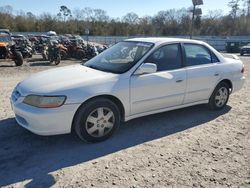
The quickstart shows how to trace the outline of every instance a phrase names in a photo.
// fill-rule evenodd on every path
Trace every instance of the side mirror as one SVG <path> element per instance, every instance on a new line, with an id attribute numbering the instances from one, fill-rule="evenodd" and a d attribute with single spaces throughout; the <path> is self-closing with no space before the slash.
<path id="1" fill-rule="evenodd" d="M 138 68 L 134 74 L 136 75 L 147 74 L 153 73 L 157 72 L 157 65 L 152 63 L 145 63 L 143 64 Z"/>

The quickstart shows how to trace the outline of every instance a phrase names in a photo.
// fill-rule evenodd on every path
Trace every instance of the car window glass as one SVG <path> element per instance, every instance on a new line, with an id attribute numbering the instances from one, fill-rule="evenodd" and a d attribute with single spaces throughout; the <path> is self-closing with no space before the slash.
<path id="1" fill-rule="evenodd" d="M 144 42 L 130 41 L 124 41 L 118 43 L 110 48 L 106 50 L 97 56 L 88 61 L 88 62 L 84 63 L 84 66 L 103 71 L 108 72 L 119 74 L 123 73 L 127 71 L 137 63 L 154 45 L 153 43 Z"/>
<path id="2" fill-rule="evenodd" d="M 149 56 L 145 62 L 148 63 L 153 63 L 157 65 L 157 71 L 163 71 L 177 69 L 182 67 L 182 60 L 181 53 L 181 49 L 179 44 L 170 44 L 160 48 L 154 52 Z"/>
<path id="3" fill-rule="evenodd" d="M 205 47 L 201 45 L 191 44 L 184 44 L 184 47 L 186 55 L 186 65 L 189 66 L 200 65 L 204 64 L 208 64 L 212 62 L 212 59 L 209 50 L 205 48 Z"/>
<path id="4" fill-rule="evenodd" d="M 212 63 L 220 62 L 219 61 L 219 60 L 216 55 L 212 52 L 211 53 Z"/>

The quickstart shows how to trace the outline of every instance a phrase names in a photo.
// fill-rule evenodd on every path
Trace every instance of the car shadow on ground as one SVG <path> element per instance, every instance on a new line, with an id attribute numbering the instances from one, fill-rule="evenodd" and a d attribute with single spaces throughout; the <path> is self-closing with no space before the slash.
<path id="1" fill-rule="evenodd" d="M 30 58 L 26 61 L 29 62 L 36 62 L 39 61 L 37 62 L 45 61 L 45 59 L 44 61 L 42 57 L 33 57 L 31 58 Z"/>
<path id="2" fill-rule="evenodd" d="M 31 67 L 42 66 L 55 66 L 55 64 L 48 61 L 38 61 L 34 62 L 29 62 L 29 64 Z"/>
<path id="3" fill-rule="evenodd" d="M 0 187 L 24 181 L 28 182 L 25 187 L 48 187 L 55 184 L 55 179 L 50 173 L 66 167 L 77 165 L 92 160 L 150 141 L 171 135 L 203 124 L 213 120 L 231 110 L 231 106 L 226 106 L 222 111 L 211 111 L 204 105 L 191 107 L 158 114 L 136 119 L 123 124 L 115 135 L 105 142 L 94 144 L 87 144 L 80 141 L 77 137 L 72 134 L 46 137 L 38 136 L 33 134 L 18 126 L 13 118 L 5 119 L 0 121 L 0 141 L 1 145 L 0 150 Z"/>
<path id="4" fill-rule="evenodd" d="M 9 64 L 0 65 L 0 69 L 2 66 L 3 68 L 12 67 L 16 67 L 16 65 L 11 63 Z"/>

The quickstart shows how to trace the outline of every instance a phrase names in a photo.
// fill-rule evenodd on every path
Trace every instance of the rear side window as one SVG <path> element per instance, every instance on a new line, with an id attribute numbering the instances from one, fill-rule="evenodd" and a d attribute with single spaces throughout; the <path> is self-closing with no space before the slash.
<path id="1" fill-rule="evenodd" d="M 153 63 L 157 65 L 157 71 L 164 71 L 178 69 L 182 67 L 182 62 L 181 49 L 180 44 L 168 44 L 170 45 L 166 45 L 160 48 L 155 51 L 147 58 L 146 63 Z"/>
<path id="2" fill-rule="evenodd" d="M 218 62 L 218 58 L 205 47 L 201 45 L 193 44 L 184 44 L 184 47 L 186 55 L 186 66 L 191 66 L 207 64 L 211 63 Z"/>

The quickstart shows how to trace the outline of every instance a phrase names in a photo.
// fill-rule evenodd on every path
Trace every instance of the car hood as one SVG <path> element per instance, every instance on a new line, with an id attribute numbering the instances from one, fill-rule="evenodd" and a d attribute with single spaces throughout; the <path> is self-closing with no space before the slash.
<path id="1" fill-rule="evenodd" d="M 64 91 L 77 88 L 82 88 L 85 86 L 93 85 L 99 84 L 103 82 L 114 81 L 118 76 L 118 75 L 111 73 L 104 72 L 97 70 L 81 65 L 75 65 L 71 66 L 66 66 L 61 68 L 57 68 L 45 71 L 35 74 L 22 82 L 16 87 L 23 97 L 30 94 L 44 94 L 42 95 L 51 94 L 63 94 L 63 90 Z"/>
<path id="2" fill-rule="evenodd" d="M 7 42 L 0 42 L 0 47 L 4 47 L 8 46 L 9 43 Z"/>

